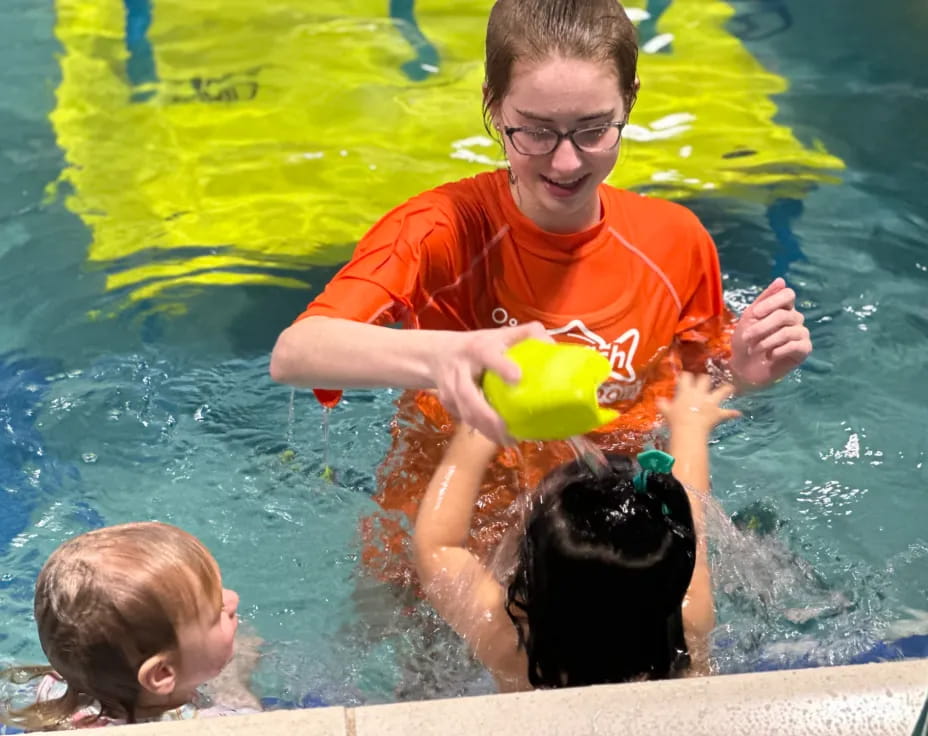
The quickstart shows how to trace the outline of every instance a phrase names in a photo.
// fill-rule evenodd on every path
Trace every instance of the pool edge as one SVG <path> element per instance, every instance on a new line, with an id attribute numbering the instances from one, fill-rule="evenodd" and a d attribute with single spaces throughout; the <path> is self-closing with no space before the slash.
<path id="1" fill-rule="evenodd" d="M 227 735 L 240 734 L 330 736 L 452 735 L 505 733 L 509 736 L 620 734 L 624 736 L 655 736 L 673 731 L 694 736 L 701 734 L 893 734 L 910 736 L 928 695 L 928 659 L 910 661 L 784 671 L 450 699 L 347 708 L 330 708 L 271 712 L 256 715 L 126 727 L 136 736 L 182 736 L 186 733 Z"/>

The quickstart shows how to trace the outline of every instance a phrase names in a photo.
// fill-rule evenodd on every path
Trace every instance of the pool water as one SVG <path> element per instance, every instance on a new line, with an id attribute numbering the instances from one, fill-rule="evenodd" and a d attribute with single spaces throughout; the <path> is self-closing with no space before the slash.
<path id="1" fill-rule="evenodd" d="M 354 391 L 328 416 L 331 481 L 324 479 L 323 411 L 307 392 L 278 387 L 266 375 L 273 339 L 322 286 L 377 214 L 419 189 L 494 165 L 479 119 L 480 37 L 489 0 L 391 3 L 352 2 L 200 3 L 187 19 L 177 2 L 42 2 L 6 0 L 0 14 L 0 549 L 0 663 L 43 661 L 31 618 L 32 583 L 44 559 L 64 538 L 101 525 L 152 517 L 179 525 L 204 539 L 242 600 L 241 618 L 267 642 L 257 681 L 260 694 L 286 702 L 354 704 L 487 691 L 493 686 L 428 611 L 365 578 L 359 562 L 358 521 L 374 510 L 375 471 L 388 446 L 395 391 Z M 705 1 L 723 15 L 707 19 L 691 0 L 631 4 L 649 51 L 643 54 L 640 129 L 625 145 L 614 182 L 681 199 L 699 214 L 718 242 L 729 303 L 740 309 L 775 275 L 786 275 L 798 293 L 816 349 L 802 369 L 764 393 L 737 400 L 746 417 L 719 430 L 714 445 L 716 595 L 720 611 L 714 658 L 720 672 L 745 671 L 792 663 L 848 663 L 883 640 L 928 633 L 928 538 L 924 528 L 928 418 L 928 247 L 926 243 L 928 157 L 921 135 L 928 112 L 928 9 L 914 0 L 833 3 L 832 13 L 795 0 Z M 709 59 L 722 46 L 748 82 L 734 90 Z M 678 117 L 677 90 L 705 88 L 716 94 L 692 95 L 696 121 Z M 753 533 L 746 536 L 724 522 L 731 513 Z"/>

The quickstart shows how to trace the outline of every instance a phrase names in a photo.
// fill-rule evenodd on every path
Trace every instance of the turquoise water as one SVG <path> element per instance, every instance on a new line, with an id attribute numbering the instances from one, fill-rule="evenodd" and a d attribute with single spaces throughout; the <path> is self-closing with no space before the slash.
<path id="1" fill-rule="evenodd" d="M 489 690 L 489 684 L 425 612 L 407 615 L 406 604 L 359 575 L 357 520 L 374 509 L 375 470 L 386 449 L 395 393 L 354 391 L 331 415 L 329 460 L 336 470 L 336 483 L 323 482 L 322 411 L 308 395 L 271 384 L 266 365 L 273 339 L 314 293 L 273 287 L 243 286 L 184 291 L 185 314 L 159 311 L 157 302 L 134 303 L 112 319 L 90 319 L 89 314 L 110 309 L 121 297 L 105 291 L 106 271 L 85 264 L 91 233 L 60 195 L 46 199 L 46 186 L 57 178 L 66 160 L 49 122 L 60 75 L 51 4 L 6 0 L 0 13 L 0 375 L 0 662 L 42 661 L 30 616 L 33 576 L 60 540 L 96 526 L 147 517 L 173 522 L 200 536 L 215 553 L 228 583 L 242 594 L 242 618 L 268 642 L 258 684 L 262 694 L 296 701 L 308 692 L 327 702 L 346 704 Z M 716 496 L 729 514 L 756 505 L 780 523 L 761 541 L 719 531 L 716 579 L 721 622 L 716 653 L 720 671 L 752 670 L 771 658 L 809 655 L 820 664 L 845 663 L 880 640 L 928 629 L 912 612 L 928 609 L 928 537 L 924 531 L 928 410 L 925 369 L 928 358 L 928 200 L 923 193 L 928 164 L 922 133 L 928 114 L 928 9 L 914 1 L 831 3 L 833 10 L 759 1 L 734 3 L 736 28 L 760 62 L 790 80 L 790 90 L 777 96 L 778 119 L 807 144 L 818 140 L 848 165 L 840 181 L 773 209 L 737 199 L 690 200 L 718 242 L 730 303 L 741 306 L 776 273 L 785 270 L 799 295 L 817 349 L 803 369 L 765 393 L 739 400 L 746 419 L 722 429 L 713 448 Z M 315 267 L 298 275 L 318 289 L 332 271 Z M 402 152 L 409 167 L 416 166 L 415 150 Z"/>

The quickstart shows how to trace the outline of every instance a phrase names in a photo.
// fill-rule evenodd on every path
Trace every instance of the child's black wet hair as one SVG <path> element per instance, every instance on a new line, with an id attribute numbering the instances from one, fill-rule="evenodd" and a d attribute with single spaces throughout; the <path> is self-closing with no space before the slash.
<path id="1" fill-rule="evenodd" d="M 507 595 L 507 609 L 529 658 L 529 680 L 534 687 L 557 687 L 666 678 L 681 674 L 690 664 L 683 631 L 681 605 L 693 573 L 697 547 L 689 501 L 682 485 L 670 474 L 648 473 L 645 492 L 637 492 L 632 479 L 641 470 L 635 460 L 623 455 L 608 455 L 611 472 L 598 478 L 580 461 L 569 462 L 546 476 L 520 542 L 517 567 Z"/>

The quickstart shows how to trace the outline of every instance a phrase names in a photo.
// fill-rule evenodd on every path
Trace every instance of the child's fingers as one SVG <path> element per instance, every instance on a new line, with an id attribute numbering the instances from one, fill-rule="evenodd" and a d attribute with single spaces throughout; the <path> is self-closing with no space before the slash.
<path id="1" fill-rule="evenodd" d="M 739 418 L 743 415 L 739 410 L 731 409 L 722 409 L 721 412 L 722 420 L 725 421 Z"/>
<path id="2" fill-rule="evenodd" d="M 677 394 L 688 390 L 692 388 L 694 384 L 695 378 L 694 374 L 684 371 L 679 376 L 677 386 Z"/>
<path id="3" fill-rule="evenodd" d="M 719 405 L 731 397 L 734 393 L 734 387 L 730 384 L 722 384 L 711 393 L 711 398 Z"/>
<path id="4" fill-rule="evenodd" d="M 709 393 L 711 388 L 711 377 L 707 374 L 703 373 L 696 376 L 695 381 L 695 386 L 701 393 Z"/>

